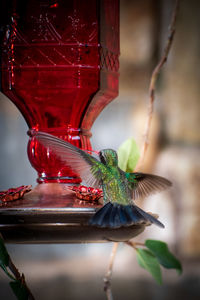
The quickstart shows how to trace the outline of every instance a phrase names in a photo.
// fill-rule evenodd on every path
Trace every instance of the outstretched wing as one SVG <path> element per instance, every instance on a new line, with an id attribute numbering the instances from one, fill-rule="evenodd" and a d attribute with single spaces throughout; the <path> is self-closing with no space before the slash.
<path id="1" fill-rule="evenodd" d="M 125 173 L 129 183 L 129 187 L 130 189 L 133 194 L 133 200 L 143 197 L 149 196 L 149 195 L 166 189 L 170 187 L 172 184 L 170 181 L 162 177 L 156 175 L 141 173 Z"/>
<path id="2" fill-rule="evenodd" d="M 100 182 L 103 176 L 103 172 L 105 171 L 106 167 L 102 163 L 92 156 L 82 150 L 71 144 L 50 134 L 43 132 L 38 131 L 33 133 L 34 138 L 35 138 L 43 145 L 47 148 L 54 152 L 57 157 L 65 164 L 71 168 L 88 186 L 97 187 L 97 189 L 100 185 Z"/>

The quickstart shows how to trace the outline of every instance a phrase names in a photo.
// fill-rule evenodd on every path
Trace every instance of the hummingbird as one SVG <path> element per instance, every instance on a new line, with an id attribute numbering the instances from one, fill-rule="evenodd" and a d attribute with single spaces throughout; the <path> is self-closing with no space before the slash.
<path id="1" fill-rule="evenodd" d="M 43 145 L 55 153 L 60 160 L 68 166 L 70 166 L 73 171 L 80 176 L 81 180 L 84 181 L 87 186 L 97 188 L 101 188 L 103 192 L 103 201 L 104 205 L 90 218 L 89 225 L 107 228 L 117 228 L 130 226 L 134 224 L 139 224 L 147 221 L 163 228 L 165 227 L 161 222 L 154 217 L 137 206 L 134 201 L 142 197 L 145 197 L 155 192 L 161 191 L 171 186 L 172 185 L 170 181 L 160 176 L 138 172 L 129 173 L 122 170 L 118 167 L 118 159 L 117 152 L 112 149 L 104 149 L 100 151 L 98 159 L 68 142 L 44 132 L 36 131 L 32 135 Z"/>

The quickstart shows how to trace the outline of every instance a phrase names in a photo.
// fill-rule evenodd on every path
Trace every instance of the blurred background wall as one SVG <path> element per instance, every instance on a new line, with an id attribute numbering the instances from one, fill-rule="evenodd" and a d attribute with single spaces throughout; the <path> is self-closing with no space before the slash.
<path id="1" fill-rule="evenodd" d="M 193 0 L 182 0 L 179 13 L 175 38 L 170 56 L 159 78 L 157 88 L 154 114 L 150 140 L 150 144 L 143 171 L 156 173 L 170 178 L 173 183 L 173 187 L 170 191 L 150 197 L 142 204 L 145 209 L 159 214 L 166 227 L 163 231 L 152 226 L 147 229 L 136 241 L 142 241 L 147 238 L 160 239 L 169 243 L 170 247 L 183 262 L 184 273 L 180 278 L 172 269 L 163 273 L 164 285 L 160 286 L 156 285 L 150 275 L 137 266 L 134 250 L 124 245 L 120 246 L 114 267 L 113 286 L 114 299 L 200 299 L 200 237 L 199 233 L 200 219 L 199 185 L 200 181 L 200 129 L 200 103 L 199 99 L 200 91 L 200 39 L 199 35 L 200 21 L 199 15 L 200 9 L 200 2 Z M 142 135 L 147 112 L 148 88 L 151 73 L 162 52 L 167 36 L 167 30 L 174 1 L 154 0 L 121 0 L 120 30 L 121 34 L 120 81 L 119 97 L 106 107 L 96 121 L 92 129 L 92 143 L 94 149 L 111 148 L 117 149 L 124 140 L 129 137 L 134 137 L 141 148 L 143 139 Z M 112 245 L 108 244 L 74 245 L 8 245 L 8 249 L 14 261 L 19 268 L 24 273 L 36 299 L 104 299 L 102 278 L 106 270 Z M 35 186 L 36 173 L 31 167 L 27 158 L 26 149 L 28 138 L 26 134 L 27 125 L 17 109 L 6 97 L 0 94 L 0 190 L 24 184 L 31 184 Z M 0 299 L 15 299 L 9 288 L 7 278 L 0 271 Z"/>

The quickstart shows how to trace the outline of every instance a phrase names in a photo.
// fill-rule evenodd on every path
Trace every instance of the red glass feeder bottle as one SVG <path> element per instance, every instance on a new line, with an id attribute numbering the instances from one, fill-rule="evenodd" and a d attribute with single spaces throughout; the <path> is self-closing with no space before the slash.
<path id="1" fill-rule="evenodd" d="M 69 142 L 80 148 L 87 150 L 91 150 L 90 137 L 90 130 L 93 123 L 104 107 L 118 95 L 119 42 L 119 5 L 118 0 L 75 0 L 71 1 L 61 0 L 56 1 L 46 0 L 14 0 L 12 1 L 3 1 L 6 23 L 2 44 L 1 75 L 1 81 L 2 91 L 18 108 L 23 115 L 28 125 L 29 129 L 33 129 L 48 132 Z M 68 166 L 62 164 L 55 155 L 38 143 L 34 138 L 30 138 L 28 145 L 28 156 L 31 163 L 38 173 L 38 183 L 60 182 L 65 183 L 80 183 L 80 178 L 70 170 Z"/>

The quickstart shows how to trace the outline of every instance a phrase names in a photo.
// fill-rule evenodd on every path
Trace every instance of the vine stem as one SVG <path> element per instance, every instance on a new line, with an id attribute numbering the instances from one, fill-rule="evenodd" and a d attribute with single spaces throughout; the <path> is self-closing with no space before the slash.
<path id="1" fill-rule="evenodd" d="M 21 275 L 20 273 L 12 261 L 9 255 L 9 261 L 8 266 L 10 270 L 11 270 L 16 279 L 17 280 L 18 280 L 25 286 L 27 291 L 28 291 L 28 299 L 31 300 L 35 300 L 35 299 L 32 293 L 26 283 L 24 274 Z"/>
<path id="2" fill-rule="evenodd" d="M 107 272 L 106 273 L 104 279 L 104 290 L 106 294 L 107 298 L 107 300 L 113 300 L 112 292 L 111 287 L 111 280 L 113 268 L 113 266 L 117 251 L 119 243 L 115 242 L 113 245 L 112 251 L 110 257 L 110 259 Z"/>
<path id="3" fill-rule="evenodd" d="M 35 299 L 32 293 L 26 283 L 24 274 L 20 274 L 19 270 L 17 268 L 13 262 L 9 254 L 8 253 L 6 248 L 4 244 L 4 240 L 2 235 L 0 232 L 0 239 L 2 244 L 4 245 L 1 256 L 2 255 L 6 256 L 7 259 L 8 257 L 8 261 L 6 261 L 5 268 L 7 268 L 11 271 L 14 276 L 14 277 L 8 272 L 5 273 L 11 278 L 11 279 L 15 281 L 15 280 L 20 282 L 26 289 L 26 290 L 28 293 L 28 300 L 35 300 Z M 4 261 L 2 263 L 4 266 Z"/>
<path id="4" fill-rule="evenodd" d="M 147 116 L 144 132 L 144 140 L 143 144 L 140 158 L 134 171 L 138 171 L 142 167 L 144 163 L 144 159 L 149 145 L 149 139 L 151 124 L 153 113 L 153 109 L 155 97 L 155 88 L 158 77 L 159 74 L 163 66 L 166 62 L 171 48 L 174 37 L 175 31 L 175 27 L 179 6 L 180 0 L 176 0 L 174 9 L 172 15 L 170 24 L 169 29 L 168 37 L 166 43 L 163 54 L 160 60 L 154 69 L 151 76 L 149 87 L 149 100 Z"/>
<path id="5" fill-rule="evenodd" d="M 134 242 L 129 240 L 130 241 L 123 242 L 126 244 L 130 246 L 136 250 L 137 250 L 137 246 L 140 246 L 145 247 L 145 244 L 143 243 L 138 242 Z"/>
<path id="6" fill-rule="evenodd" d="M 160 60 L 154 69 L 151 76 L 149 87 L 149 100 L 147 116 L 146 123 L 144 131 L 144 140 L 141 155 L 136 167 L 135 171 L 139 170 L 143 166 L 145 157 L 149 144 L 149 137 L 151 124 L 153 113 L 153 109 L 155 97 L 155 89 L 158 76 L 164 64 L 166 63 L 172 44 L 174 38 L 176 21 L 180 2 L 180 0 L 176 0 L 171 19 L 169 27 L 169 32 L 163 54 Z M 113 266 L 118 246 L 118 242 L 114 243 L 110 258 L 110 260 L 107 272 L 104 278 L 104 291 L 106 292 L 107 300 L 113 300 L 112 292 L 111 287 L 111 282 Z M 135 243 L 131 241 L 124 242 L 136 250 L 138 245 L 145 246 L 141 243 Z"/>

